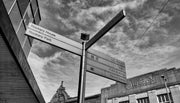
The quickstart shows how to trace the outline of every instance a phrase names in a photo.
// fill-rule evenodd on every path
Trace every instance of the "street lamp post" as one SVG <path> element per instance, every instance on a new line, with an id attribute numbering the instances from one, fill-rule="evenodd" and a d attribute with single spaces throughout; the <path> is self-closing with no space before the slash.
<path id="1" fill-rule="evenodd" d="M 171 103 L 171 100 L 169 92 L 170 92 L 168 87 L 167 84 L 167 80 L 164 75 L 161 75 L 162 80 L 163 79 L 166 90 L 168 96 L 169 102 L 170 103 Z"/>

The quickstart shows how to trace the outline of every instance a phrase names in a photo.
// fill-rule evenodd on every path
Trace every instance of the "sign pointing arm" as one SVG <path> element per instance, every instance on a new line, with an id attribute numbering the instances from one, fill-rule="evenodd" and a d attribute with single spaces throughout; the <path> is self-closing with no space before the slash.
<path id="1" fill-rule="evenodd" d="M 125 17 L 125 11 L 123 10 L 115 16 L 110 22 L 107 22 L 109 23 L 105 25 L 99 32 L 95 34 L 95 36 L 86 43 L 86 45 L 85 49 L 87 50 L 89 48 L 98 40 L 106 33 L 120 21 Z"/>

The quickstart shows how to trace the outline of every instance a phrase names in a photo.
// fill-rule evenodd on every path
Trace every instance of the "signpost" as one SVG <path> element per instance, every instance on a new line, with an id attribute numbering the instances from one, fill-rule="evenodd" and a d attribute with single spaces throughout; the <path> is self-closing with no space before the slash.
<path id="1" fill-rule="evenodd" d="M 87 70 L 93 73 L 100 74 L 101 76 L 110 77 L 114 79 L 118 79 L 116 80 L 122 79 L 121 81 L 123 80 L 120 76 L 119 78 L 120 75 L 118 75 L 115 73 L 120 71 L 118 70 L 120 69 L 116 69 L 119 71 L 114 72 L 113 74 L 109 72 L 112 72 L 113 68 L 106 67 L 108 66 L 107 64 L 105 67 L 105 63 L 104 65 L 99 62 L 98 64 L 98 58 L 95 58 L 95 62 L 93 58 L 93 60 L 87 60 L 87 65 L 89 62 L 89 64 L 93 64 L 97 65 L 94 67 L 92 65 L 88 66 L 88 64 L 87 67 L 81 68 L 80 69 L 84 70 L 88 69 Z M 86 54 L 86 51 L 97 41 L 107 32 L 115 25 L 121 20 L 125 17 L 125 13 L 123 10 L 118 14 L 106 25 L 91 39 L 87 43 L 83 44 L 83 53 L 81 54 Z M 78 94 L 78 101 L 76 102 L 80 103 L 84 103 L 85 85 L 85 79 L 84 80 L 83 83 L 81 80 L 83 80 L 83 79 L 80 78 L 85 78 L 87 77 L 85 76 L 80 76 L 79 78 L 81 79 L 80 82 L 79 81 Z M 82 66 L 80 67 L 83 67 L 83 64 L 86 64 L 86 60 L 84 60 L 81 61 Z M 104 70 L 103 74 L 102 71 L 102 70 Z M 81 74 L 80 75 L 83 73 L 81 72 L 80 72 Z M 86 59 L 85 56 L 83 59 L 85 58 Z M 103 60 L 104 59 L 100 60 L 103 61 Z M 101 69 L 102 68 L 104 69 Z"/>
<path id="2" fill-rule="evenodd" d="M 82 47 L 80 46 L 83 46 L 79 43 L 63 36 L 59 34 L 53 32 L 44 28 L 39 26 L 32 23 L 29 23 L 28 27 L 25 34 L 32 37 L 42 41 L 50 44 L 61 48 L 75 54 L 80 55 L 78 56 L 82 55 Z"/>
<path id="3" fill-rule="evenodd" d="M 86 67 L 87 71 L 97 75 L 102 76 L 109 79 L 119 82 L 124 83 L 126 83 L 126 76 L 125 67 L 125 63 L 119 60 L 113 58 L 97 51 L 92 51 L 91 49 L 91 52 L 88 52 L 87 57 L 87 65 Z"/>
<path id="4" fill-rule="evenodd" d="M 89 49 L 87 52 L 87 63 L 86 68 L 87 66 L 87 71 L 106 78 L 117 81 L 117 82 L 126 83 L 126 82 L 125 63 L 119 60 L 113 58 L 109 56 L 99 52 L 95 50 Z M 65 50 L 77 55 L 81 56 L 82 54 L 82 44 L 80 43 L 65 37 L 61 35 L 51 31 L 39 26 L 32 23 L 29 23 L 28 27 L 25 34 L 32 37 L 44 42 L 45 42 L 58 47 Z"/>
<path id="5" fill-rule="evenodd" d="M 98 40 L 115 25 L 125 17 L 125 13 L 123 10 L 119 13 L 106 25 L 91 39 L 87 42 L 87 41 L 82 44 L 79 43 L 65 37 L 53 32 L 36 25 L 31 23 L 29 23 L 28 28 L 25 34 L 32 37 L 42 41 L 53 45 L 61 48 L 77 55 L 81 56 L 81 65 L 79 77 L 78 99 L 77 103 L 84 103 L 85 87 L 85 85 L 86 71 L 114 80 L 118 82 L 125 83 L 126 83 L 125 63 L 123 62 L 101 53 L 94 52 L 94 50 L 87 50 Z M 85 36 L 85 38 L 83 37 L 85 40 L 86 38 Z M 87 58 L 86 56 L 87 54 Z"/>

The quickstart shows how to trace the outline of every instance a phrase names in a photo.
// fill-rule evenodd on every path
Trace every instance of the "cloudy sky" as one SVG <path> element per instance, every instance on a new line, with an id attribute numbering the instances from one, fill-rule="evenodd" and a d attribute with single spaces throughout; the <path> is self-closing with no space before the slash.
<path id="1" fill-rule="evenodd" d="M 127 16 L 102 38 L 91 48 L 93 48 L 111 56 L 115 58 L 123 61 L 126 63 L 126 67 L 127 77 L 131 77 L 145 73 L 161 69 L 163 68 L 180 67 L 180 18 L 180 0 L 108 0 L 39 0 L 40 10 L 42 19 L 39 26 L 41 26 L 55 32 L 59 34 L 80 42 L 80 33 L 89 33 L 91 37 L 98 31 L 110 20 L 119 12 L 123 9 L 126 11 Z M 40 88 L 44 97 L 47 102 L 51 99 L 54 94 L 59 86 L 61 81 L 64 81 L 64 85 L 67 91 L 70 96 L 77 96 L 78 82 L 79 69 L 80 61 L 80 57 L 78 56 L 39 41 L 34 41 L 33 46 L 29 55 L 28 60 Z M 106 87 L 115 82 L 101 77 L 93 74 L 87 73 L 86 90 L 86 96 L 91 95 L 99 93 L 101 88 Z"/>

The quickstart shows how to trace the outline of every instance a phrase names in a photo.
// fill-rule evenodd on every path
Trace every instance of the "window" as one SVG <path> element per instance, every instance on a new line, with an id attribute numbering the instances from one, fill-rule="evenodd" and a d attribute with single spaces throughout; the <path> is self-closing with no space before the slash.
<path id="1" fill-rule="evenodd" d="M 29 36 L 28 39 L 30 43 L 31 47 L 33 43 L 33 38 Z"/>
<path id="2" fill-rule="evenodd" d="M 12 6 L 12 4 L 16 1 L 14 0 L 3 0 L 4 4 L 6 8 L 7 12 L 9 12 L 9 11 Z"/>
<path id="3" fill-rule="evenodd" d="M 13 6 L 12 10 L 9 15 L 10 18 L 12 23 L 15 30 L 16 32 L 17 30 L 21 20 L 21 17 L 18 6 L 17 7 L 17 3 L 15 3 L 14 8 Z"/>
<path id="4" fill-rule="evenodd" d="M 20 42 L 21 46 L 23 45 L 25 38 L 24 32 L 25 34 L 25 28 L 23 22 L 22 22 L 19 29 L 17 33 L 17 36 Z"/>
<path id="5" fill-rule="evenodd" d="M 129 103 L 129 101 L 120 101 L 122 102 L 118 102 L 121 103 Z"/>
<path id="6" fill-rule="evenodd" d="M 28 5 L 29 1 L 30 0 L 17 0 L 19 6 L 22 16 L 23 16 L 26 9 Z"/>
<path id="7" fill-rule="evenodd" d="M 158 97 L 159 103 L 170 103 L 169 100 L 168 95 L 167 94 L 160 94 L 162 95 L 158 95 Z M 173 102 L 171 94 L 168 94 L 170 95 L 171 103 L 173 103 Z"/>
<path id="8" fill-rule="evenodd" d="M 150 103 L 149 100 L 149 98 L 147 97 L 143 98 L 141 98 L 137 99 L 138 103 Z"/>
<path id="9" fill-rule="evenodd" d="M 35 17 L 35 23 L 38 24 L 39 24 L 40 20 L 40 16 L 39 9 L 37 9 L 36 13 L 34 19 Z"/>
<path id="10" fill-rule="evenodd" d="M 33 22 L 33 18 L 31 9 L 30 5 L 28 5 L 24 18 L 25 25 L 27 26 L 29 23 L 29 22 Z"/>
<path id="11" fill-rule="evenodd" d="M 31 0 L 32 7 L 33 11 L 34 16 L 37 9 L 37 1 L 35 0 Z"/>
<path id="12" fill-rule="evenodd" d="M 27 36 L 26 35 L 25 41 L 23 46 L 23 50 L 25 54 L 26 58 L 27 58 L 30 50 L 30 46 L 31 47 Z"/>

